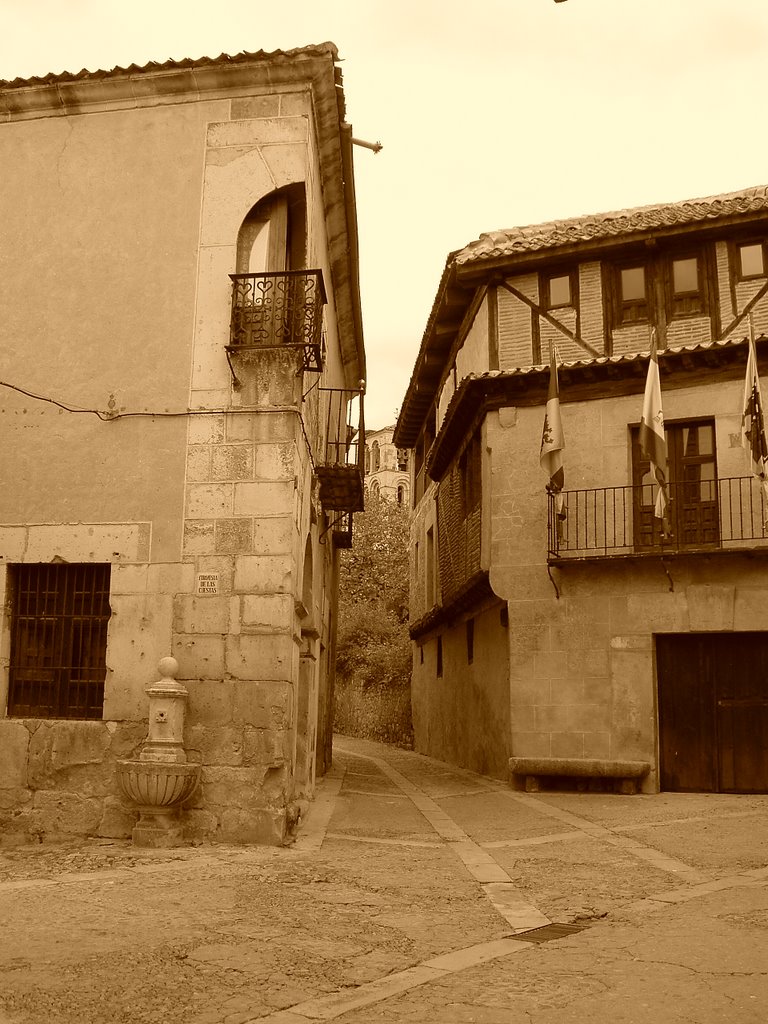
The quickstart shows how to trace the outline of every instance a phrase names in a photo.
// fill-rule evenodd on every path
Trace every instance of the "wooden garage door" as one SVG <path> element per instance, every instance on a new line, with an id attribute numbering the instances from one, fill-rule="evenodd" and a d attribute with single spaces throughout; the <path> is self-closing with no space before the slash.
<path id="1" fill-rule="evenodd" d="M 768 792 L 768 632 L 662 635 L 656 636 L 661 789 L 675 791 L 730 792 Z"/>

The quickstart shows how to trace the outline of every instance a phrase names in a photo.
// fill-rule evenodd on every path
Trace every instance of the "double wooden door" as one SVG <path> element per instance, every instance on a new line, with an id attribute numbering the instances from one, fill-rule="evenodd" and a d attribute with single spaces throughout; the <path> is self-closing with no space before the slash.
<path id="1" fill-rule="evenodd" d="M 656 635 L 661 789 L 679 791 L 748 793 L 768 792 L 768 633 L 763 632 Z"/>
<path id="2" fill-rule="evenodd" d="M 668 454 L 667 476 L 669 504 L 665 524 L 669 534 L 662 539 L 662 521 L 654 515 L 657 486 L 648 461 L 640 450 L 638 429 L 633 430 L 633 472 L 634 542 L 637 549 L 659 548 L 688 549 L 717 547 L 720 539 L 714 422 L 710 420 L 668 424 L 665 429 Z"/>

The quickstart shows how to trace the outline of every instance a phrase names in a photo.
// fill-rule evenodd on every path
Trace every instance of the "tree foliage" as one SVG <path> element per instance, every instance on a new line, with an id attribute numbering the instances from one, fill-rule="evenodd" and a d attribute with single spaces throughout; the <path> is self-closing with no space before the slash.
<path id="1" fill-rule="evenodd" d="M 337 643 L 337 669 L 340 685 L 353 685 L 363 690 L 381 690 L 408 689 L 410 685 L 411 653 L 407 621 L 408 593 L 408 511 L 394 502 L 374 495 L 368 498 L 366 511 L 355 516 L 353 547 L 342 552 L 340 569 L 339 628 Z"/>
<path id="2" fill-rule="evenodd" d="M 408 552 L 409 530 L 408 512 L 405 507 L 377 495 L 367 497 L 365 512 L 355 516 L 354 524 L 353 547 L 342 552 L 340 571 L 340 602 L 343 613 L 354 605 L 378 603 L 383 604 L 402 622 L 407 615 L 409 560 Z"/>

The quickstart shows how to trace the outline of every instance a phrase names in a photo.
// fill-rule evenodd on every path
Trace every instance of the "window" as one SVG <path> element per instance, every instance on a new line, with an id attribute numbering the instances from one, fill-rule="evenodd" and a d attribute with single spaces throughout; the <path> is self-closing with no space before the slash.
<path id="1" fill-rule="evenodd" d="M 479 508 L 481 501 L 481 450 L 480 433 L 476 432 L 460 457 L 458 466 L 462 489 L 462 518 L 466 518 L 470 513 Z"/>
<path id="2" fill-rule="evenodd" d="M 424 496 L 428 486 L 426 470 L 426 460 L 436 436 L 436 407 L 433 405 L 425 419 L 423 427 L 416 444 L 414 460 L 414 488 L 413 505 L 415 508 Z"/>
<path id="3" fill-rule="evenodd" d="M 426 599 L 427 610 L 431 609 L 435 603 L 435 563 L 434 540 L 434 532 L 431 526 L 426 533 Z"/>
<path id="4" fill-rule="evenodd" d="M 474 619 L 472 618 L 467 620 L 466 625 L 466 638 L 467 664 L 472 665 L 474 658 Z"/>
<path id="5" fill-rule="evenodd" d="M 438 636 L 437 640 L 436 663 L 436 674 L 439 679 L 443 674 L 443 653 L 442 636 Z"/>
<path id="6" fill-rule="evenodd" d="M 669 306 L 672 316 L 678 316 L 699 313 L 703 312 L 703 294 L 700 259 L 696 256 L 687 256 L 679 258 L 675 258 L 670 261 L 671 299 Z"/>
<path id="7" fill-rule="evenodd" d="M 397 448 L 397 468 L 399 471 L 406 472 L 409 466 L 409 453 L 408 449 Z"/>
<path id="8" fill-rule="evenodd" d="M 399 484 L 397 488 L 397 504 L 401 506 L 407 503 L 408 490 L 406 484 Z"/>
<path id="9" fill-rule="evenodd" d="M 669 503 L 667 518 L 677 548 L 696 548 L 714 546 L 719 543 L 719 523 L 714 420 L 665 424 L 668 454 L 667 470 Z M 633 428 L 632 435 L 634 542 L 639 549 L 661 546 L 661 521 L 653 514 L 657 488 L 648 460 L 644 459 L 639 444 L 639 428 Z"/>
<path id="10" fill-rule="evenodd" d="M 541 291 L 544 308 L 551 309 L 565 307 L 572 307 L 576 305 L 577 281 L 575 273 L 568 271 L 547 275 L 543 275 L 541 283 Z"/>
<path id="11" fill-rule="evenodd" d="M 646 323 L 708 313 L 708 295 L 706 283 L 706 251 L 700 250 L 675 252 L 618 264 L 613 267 L 613 317 L 616 326 Z"/>
<path id="12" fill-rule="evenodd" d="M 759 241 L 736 245 L 735 272 L 737 280 L 744 280 L 765 277 L 767 263 L 764 243 Z"/>
<path id="13" fill-rule="evenodd" d="M 96 719 L 102 718 L 106 657 L 107 626 L 110 615 L 109 596 L 110 564 L 56 564 L 20 565 L 8 567 L 11 592 L 11 643 L 9 715 L 20 717 Z"/>
<path id="14" fill-rule="evenodd" d="M 645 265 L 622 266 L 618 270 L 618 320 L 620 324 L 649 320 L 649 305 L 647 289 L 647 274 Z"/>
<path id="15" fill-rule="evenodd" d="M 370 472 L 375 473 L 379 471 L 380 467 L 380 454 L 378 441 L 373 441 L 370 450 Z"/>

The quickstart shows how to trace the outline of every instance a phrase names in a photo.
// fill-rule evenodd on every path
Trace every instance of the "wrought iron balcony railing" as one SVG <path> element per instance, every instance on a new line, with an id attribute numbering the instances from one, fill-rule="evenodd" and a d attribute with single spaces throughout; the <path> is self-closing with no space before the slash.
<path id="1" fill-rule="evenodd" d="M 233 285 L 230 330 L 230 342 L 227 348 L 228 355 L 246 350 L 287 346 L 303 349 L 303 368 L 318 372 L 322 370 L 322 310 L 327 300 L 321 270 L 230 274 Z"/>
<path id="2" fill-rule="evenodd" d="M 563 491 L 564 506 L 558 515 L 555 496 L 550 494 L 548 502 L 548 554 L 549 560 L 667 554 L 688 552 L 768 547 L 767 506 L 758 481 L 750 477 L 694 480 L 669 485 L 669 504 L 664 521 L 654 516 L 655 486 L 626 486 Z"/>
<path id="3" fill-rule="evenodd" d="M 364 511 L 364 492 L 363 488 L 365 444 L 364 405 L 364 386 L 359 390 L 319 388 L 320 415 L 324 417 L 325 430 L 320 433 L 325 439 L 325 447 L 317 459 L 316 469 L 320 484 L 320 499 L 324 509 L 348 512 Z"/>

